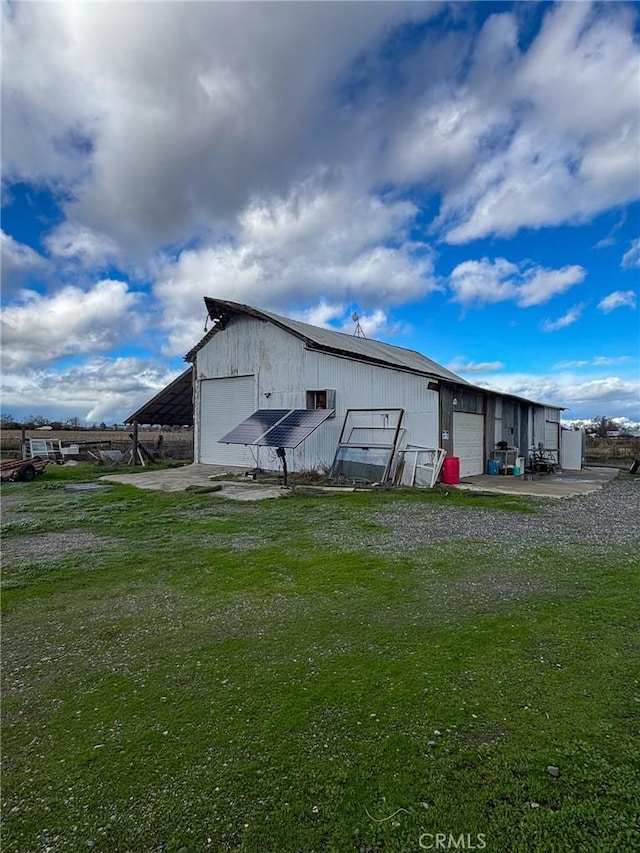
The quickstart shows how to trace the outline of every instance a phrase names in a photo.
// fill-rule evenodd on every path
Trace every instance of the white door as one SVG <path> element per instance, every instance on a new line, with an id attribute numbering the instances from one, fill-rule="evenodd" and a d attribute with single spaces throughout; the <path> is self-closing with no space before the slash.
<path id="1" fill-rule="evenodd" d="M 245 376 L 202 380 L 200 384 L 200 410 L 199 414 L 200 438 L 200 462 L 207 464 L 222 464 L 242 466 L 254 466 L 254 459 L 251 449 L 245 446 L 219 443 L 218 439 L 225 435 L 256 411 L 255 398 L 255 376 Z"/>
<path id="2" fill-rule="evenodd" d="M 582 430 L 574 431 L 575 430 L 562 429 L 561 434 L 561 458 L 560 462 L 563 469 L 568 470 L 582 470 L 584 432 Z"/>
<path id="3" fill-rule="evenodd" d="M 460 458 L 460 476 L 463 477 L 476 475 L 484 473 L 484 415 L 454 412 L 453 417 L 453 455 Z"/>

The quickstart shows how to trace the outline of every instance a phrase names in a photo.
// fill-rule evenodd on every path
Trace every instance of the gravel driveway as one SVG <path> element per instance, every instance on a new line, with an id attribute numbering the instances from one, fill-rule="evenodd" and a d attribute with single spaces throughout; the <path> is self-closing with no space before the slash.
<path id="1" fill-rule="evenodd" d="M 318 538 L 325 543 L 351 548 L 365 547 L 375 553 L 400 555 L 420 549 L 428 542 L 461 539 L 505 544 L 540 545 L 549 542 L 573 545 L 630 544 L 640 540 L 640 479 L 621 478 L 608 483 L 599 492 L 564 500 L 528 498 L 535 511 L 531 514 L 481 508 L 482 497 L 478 496 L 478 508 L 451 506 L 420 505 L 412 503 L 388 505 L 376 511 L 358 514 L 359 519 L 388 529 L 357 532 L 347 519 L 332 524 L 331 530 L 318 531 Z"/>

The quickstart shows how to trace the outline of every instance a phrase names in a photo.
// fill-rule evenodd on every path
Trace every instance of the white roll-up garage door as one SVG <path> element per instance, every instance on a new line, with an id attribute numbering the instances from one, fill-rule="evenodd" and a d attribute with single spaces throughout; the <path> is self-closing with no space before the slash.
<path id="1" fill-rule="evenodd" d="M 453 455 L 460 458 L 460 477 L 477 475 L 484 473 L 484 415 L 457 412 L 453 412 Z"/>
<path id="2" fill-rule="evenodd" d="M 244 466 L 251 466 L 255 463 L 251 450 L 243 445 L 230 445 L 218 443 L 218 439 L 225 435 L 255 411 L 255 376 L 244 376 L 202 380 L 200 384 L 200 457 L 199 461 L 206 464 L 222 464 Z"/>

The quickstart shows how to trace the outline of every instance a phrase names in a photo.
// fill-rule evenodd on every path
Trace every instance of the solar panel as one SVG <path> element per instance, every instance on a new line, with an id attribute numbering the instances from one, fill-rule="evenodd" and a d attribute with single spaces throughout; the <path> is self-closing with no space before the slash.
<path id="1" fill-rule="evenodd" d="M 289 414 L 291 410 L 287 409 L 271 409 L 257 411 L 219 440 L 219 443 L 240 444 L 248 445 L 253 444 L 271 428 Z"/>
<path id="2" fill-rule="evenodd" d="M 333 410 L 319 409 L 315 410 L 292 410 L 285 419 L 272 427 L 256 444 L 264 446 L 295 448 L 304 440 L 333 413 Z"/>
<path id="3" fill-rule="evenodd" d="M 218 441 L 223 443 L 244 444 L 262 446 L 295 448 L 335 412 L 331 409 L 318 409 L 316 410 L 259 410 Z"/>

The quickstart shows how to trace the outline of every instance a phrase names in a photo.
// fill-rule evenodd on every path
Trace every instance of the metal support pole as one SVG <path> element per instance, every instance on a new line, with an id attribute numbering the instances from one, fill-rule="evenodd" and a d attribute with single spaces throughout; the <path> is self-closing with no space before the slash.
<path id="1" fill-rule="evenodd" d="M 287 470 L 286 453 L 285 448 L 281 447 L 276 449 L 276 454 L 280 459 L 282 463 L 283 469 L 283 485 L 287 488 Z"/>

